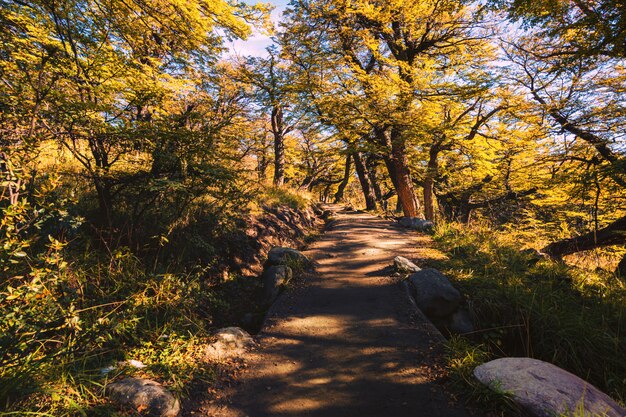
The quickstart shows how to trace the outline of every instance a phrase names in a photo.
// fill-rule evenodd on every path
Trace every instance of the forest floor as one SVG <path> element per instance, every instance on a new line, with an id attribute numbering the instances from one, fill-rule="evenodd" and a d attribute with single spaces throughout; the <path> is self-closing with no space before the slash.
<path id="1" fill-rule="evenodd" d="M 393 223 L 365 213 L 341 211 L 339 207 L 330 207 L 337 212 L 322 237 L 304 252 L 316 263 L 316 271 L 301 278 L 282 295 L 270 310 L 265 325 L 258 337 L 258 347 L 246 359 L 246 369 L 237 375 L 237 382 L 223 400 L 203 405 L 194 414 L 230 417 L 295 416 L 430 416 L 468 416 L 467 412 L 447 393 L 442 383 L 445 374 L 439 365 L 443 354 L 443 337 L 412 304 L 399 278 L 391 278 L 393 258 L 398 255 L 413 259 L 418 257 L 420 235 L 398 227 Z"/>

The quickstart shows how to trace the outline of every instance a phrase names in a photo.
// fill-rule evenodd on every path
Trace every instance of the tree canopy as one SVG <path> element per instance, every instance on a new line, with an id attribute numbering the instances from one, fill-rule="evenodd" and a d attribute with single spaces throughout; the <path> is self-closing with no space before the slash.
<path id="1" fill-rule="evenodd" d="M 102 351 L 129 335 L 111 325 L 109 340 L 99 339 L 98 328 L 110 322 L 93 320 L 82 331 L 76 311 L 100 311 L 124 291 L 150 294 L 174 275 L 182 282 L 195 273 L 197 286 L 228 280 L 235 274 L 225 262 L 253 233 L 250 217 L 279 206 L 299 207 L 305 199 L 347 204 L 390 217 L 420 217 L 445 227 L 488 227 L 492 232 L 520 236 L 525 245 L 562 266 L 582 259 L 589 270 L 602 267 L 621 280 L 626 276 L 626 18 L 623 0 L 489 0 L 291 0 L 278 25 L 271 21 L 272 4 L 225 0 L 0 0 L 0 248 L 0 353 L 0 385 L 4 385 L 4 366 L 16 375 L 32 363 L 50 363 L 61 344 L 70 358 L 81 336 Z M 272 37 L 272 45 L 256 57 L 234 56 L 228 42 L 245 39 L 258 33 Z M 141 264 L 143 281 L 131 290 L 119 277 Z M 11 390 L 0 388 L 0 404 L 18 404 Z M 583 256 L 592 253 L 596 264 Z M 221 305 L 213 298 L 206 305 Z"/>

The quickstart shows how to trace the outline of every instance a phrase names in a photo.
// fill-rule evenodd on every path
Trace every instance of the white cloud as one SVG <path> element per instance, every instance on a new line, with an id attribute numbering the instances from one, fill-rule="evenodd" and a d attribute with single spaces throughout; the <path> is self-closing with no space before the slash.
<path id="1" fill-rule="evenodd" d="M 256 31 L 246 40 L 237 40 L 233 42 L 227 42 L 228 51 L 224 54 L 226 57 L 231 56 L 263 56 L 267 55 L 266 48 L 272 44 L 271 36 Z M 286 1 L 276 0 L 274 1 L 269 1 L 277 7 L 272 11 L 270 18 L 273 23 L 277 27 L 281 19 L 286 6 L 285 5 Z"/>

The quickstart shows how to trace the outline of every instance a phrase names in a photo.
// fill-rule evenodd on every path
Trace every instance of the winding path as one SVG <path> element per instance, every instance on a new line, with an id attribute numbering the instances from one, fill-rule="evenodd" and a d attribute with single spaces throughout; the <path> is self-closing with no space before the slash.
<path id="1" fill-rule="evenodd" d="M 401 284 L 389 277 L 391 260 L 398 254 L 411 258 L 418 235 L 398 228 L 394 224 L 368 214 L 349 212 L 337 212 L 334 221 L 321 239 L 304 252 L 317 263 L 317 273 L 284 293 L 269 313 L 269 319 L 259 337 L 259 349 L 251 354 L 248 370 L 242 375 L 242 383 L 227 407 L 218 415 L 260 417 L 269 416 L 292 417 L 315 416 L 367 417 L 438 416 L 459 417 L 468 415 L 463 409 L 453 403 L 437 381 L 438 373 L 433 365 L 441 351 L 441 335 L 410 302 Z"/>

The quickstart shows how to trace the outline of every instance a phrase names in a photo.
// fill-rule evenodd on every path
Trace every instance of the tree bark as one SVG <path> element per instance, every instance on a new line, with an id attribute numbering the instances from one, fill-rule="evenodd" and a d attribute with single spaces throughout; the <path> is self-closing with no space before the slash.
<path id="1" fill-rule="evenodd" d="M 266 171 L 270 163 L 270 159 L 267 154 L 266 149 L 262 149 L 257 155 L 257 175 L 259 182 L 264 182 L 266 178 Z"/>
<path id="2" fill-rule="evenodd" d="M 419 211 L 419 202 L 416 197 L 414 191 L 406 154 L 406 142 L 401 138 L 401 133 L 397 128 L 393 127 L 390 133 L 389 129 L 379 128 L 374 128 L 374 134 L 376 138 L 376 144 L 388 150 L 387 154 L 383 155 L 384 162 L 395 190 L 398 197 L 398 208 L 401 208 L 405 216 L 416 217 Z"/>
<path id="3" fill-rule="evenodd" d="M 370 153 L 366 159 L 366 165 L 371 184 L 374 192 L 375 197 L 378 203 L 386 209 L 386 202 L 383 198 L 382 191 L 379 183 L 377 177 L 377 170 L 378 164 L 377 157 Z"/>
<path id="4" fill-rule="evenodd" d="M 600 247 L 610 246 L 622 244 L 626 243 L 626 215 L 603 228 L 585 234 L 577 237 L 565 239 L 560 241 L 554 242 L 544 247 L 541 251 L 553 259 L 560 260 L 564 256 L 582 251 L 594 249 Z"/>
<path id="5" fill-rule="evenodd" d="M 283 116 L 283 112 L 281 106 L 274 106 L 272 110 L 271 117 L 272 132 L 274 137 L 274 173 L 273 184 L 276 186 L 282 186 L 285 181 L 285 171 L 284 167 L 285 163 L 284 135 Z"/>
<path id="6" fill-rule="evenodd" d="M 357 173 L 365 200 L 367 210 L 376 210 L 377 206 L 375 197 L 369 176 L 364 162 L 362 156 L 360 152 L 354 152 L 353 157 Z"/>
<path id="7" fill-rule="evenodd" d="M 405 142 L 401 137 L 399 130 L 393 127 L 391 132 L 392 154 L 392 159 L 397 182 L 396 191 L 405 216 L 410 217 L 417 217 L 419 210 L 419 204 L 414 191 L 412 179 L 410 173 L 406 151 L 406 146 Z"/>
<path id="8" fill-rule="evenodd" d="M 352 171 L 351 162 L 352 164 L 352 154 L 348 153 L 346 157 L 344 175 L 343 179 L 338 188 L 334 196 L 334 203 L 338 203 L 343 200 L 345 190 L 349 182 Z"/>
<path id="9" fill-rule="evenodd" d="M 423 184 L 424 211 L 426 220 L 435 221 L 435 200 L 434 187 L 435 179 L 438 174 L 438 165 L 439 145 L 436 143 L 431 146 L 429 153 L 429 159 L 427 164 L 427 168 Z"/>
<path id="10" fill-rule="evenodd" d="M 493 180 L 492 176 L 488 175 L 479 183 L 472 185 L 465 189 L 457 193 L 449 192 L 440 196 L 439 200 L 443 209 L 444 215 L 450 220 L 456 220 L 464 223 L 468 223 L 471 215 L 470 200 L 473 195 L 481 190 L 485 185 Z"/>
<path id="11" fill-rule="evenodd" d="M 390 156 L 384 156 L 383 158 L 385 165 L 386 168 L 394 190 L 394 194 L 397 195 L 397 182 L 395 174 L 395 171 L 392 160 Z M 400 212 L 402 211 L 402 207 L 398 198 L 395 211 Z"/>

